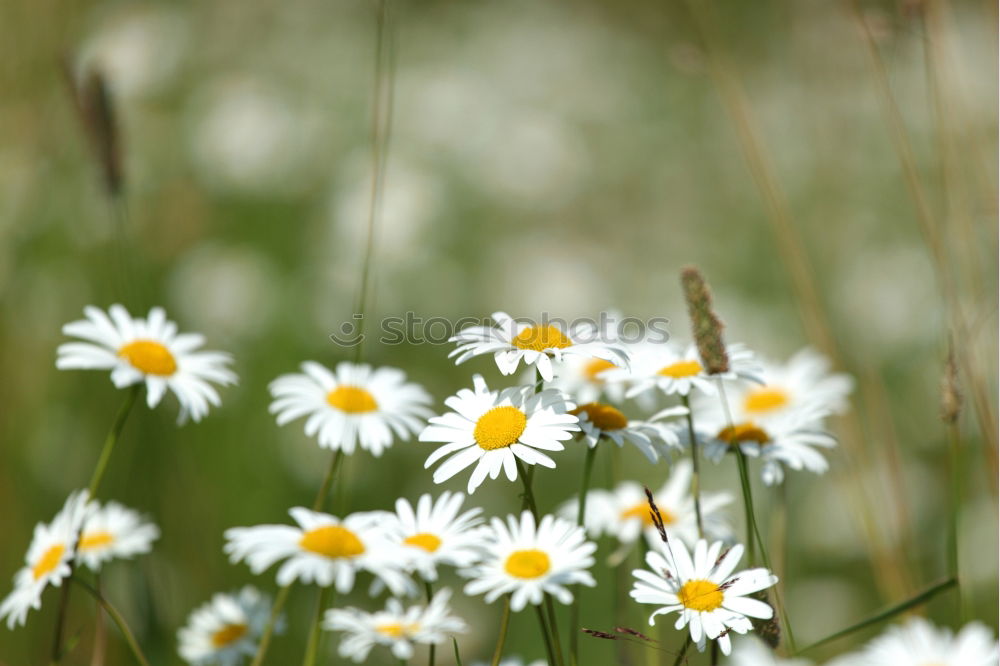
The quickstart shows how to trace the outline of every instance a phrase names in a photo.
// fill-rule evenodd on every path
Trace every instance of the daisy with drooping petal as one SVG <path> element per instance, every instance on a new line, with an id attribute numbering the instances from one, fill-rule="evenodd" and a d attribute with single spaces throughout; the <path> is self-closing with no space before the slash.
<path id="1" fill-rule="evenodd" d="M 459 514 L 465 497 L 462 493 L 452 493 L 446 491 L 434 502 L 429 494 L 421 495 L 414 509 L 404 498 L 396 499 L 396 513 L 387 515 L 383 527 L 388 540 L 401 547 L 408 566 L 417 572 L 425 581 L 432 582 L 437 580 L 437 565 L 445 565 L 460 568 L 469 567 L 478 560 L 481 554 L 481 541 L 480 530 L 476 529 L 482 522 L 480 508 L 474 508 Z"/>
<path id="2" fill-rule="evenodd" d="M 998 644 L 991 630 L 986 626 L 978 622 L 967 623 L 956 635 L 948 628 L 938 628 L 924 618 L 912 617 L 904 624 L 890 627 L 858 653 L 847 655 L 830 662 L 829 666 L 997 666 L 998 662 Z"/>
<path id="3" fill-rule="evenodd" d="M 687 396 L 695 389 L 710 396 L 717 393 L 717 378 L 730 379 L 742 378 L 751 381 L 759 381 L 759 368 L 751 351 L 741 344 L 726 345 L 730 363 L 730 372 L 717 375 L 709 375 L 703 367 L 696 345 L 691 345 L 683 349 L 672 343 L 644 345 L 635 352 L 628 375 L 619 370 L 609 372 L 607 376 L 613 380 L 624 380 L 630 384 L 625 397 L 633 397 L 657 390 L 667 395 Z"/>
<path id="4" fill-rule="evenodd" d="M 326 610 L 323 625 L 326 630 L 345 632 L 338 649 L 340 656 L 360 663 L 366 660 L 374 645 L 385 645 L 397 659 L 406 660 L 412 658 L 416 644 L 433 645 L 444 643 L 449 636 L 467 631 L 467 625 L 462 619 L 451 614 L 448 604 L 452 593 L 449 589 L 442 589 L 435 594 L 427 606 L 412 606 L 405 609 L 399 599 L 389 599 L 384 610 L 370 613 L 354 608 Z"/>
<path id="5" fill-rule="evenodd" d="M 727 662 L 727 666 L 812 666 L 812 662 L 806 659 L 792 659 L 782 658 L 778 656 L 760 640 L 755 637 L 741 637 L 734 641 L 733 650 Z"/>
<path id="6" fill-rule="evenodd" d="M 175 395 L 180 405 L 179 421 L 184 422 L 189 417 L 196 422 L 206 416 L 210 405 L 217 406 L 221 404 L 220 396 L 212 384 L 227 385 L 236 383 L 237 377 L 227 366 L 231 361 L 230 355 L 220 352 L 195 351 L 205 343 L 202 335 L 190 333 L 178 333 L 176 323 L 167 320 L 163 308 L 152 307 L 147 318 L 132 318 L 123 306 L 114 304 L 107 313 L 93 306 L 86 307 L 84 311 L 87 318 L 67 324 L 63 327 L 64 334 L 85 340 L 59 345 L 56 366 L 60 369 L 109 369 L 114 386 L 121 388 L 143 382 L 146 388 L 147 405 L 151 408 L 156 407 L 168 389 Z"/>
<path id="7" fill-rule="evenodd" d="M 605 492 L 595 495 L 594 506 L 595 522 L 603 521 L 599 533 L 614 536 L 622 546 L 615 559 L 621 559 L 642 535 L 652 549 L 663 543 L 653 521 L 644 488 L 638 483 L 627 481 L 618 485 L 613 493 Z M 679 539 L 689 546 L 694 546 L 699 537 L 693 497 L 690 493 L 692 466 L 689 458 L 676 462 L 663 486 L 654 493 L 654 500 L 659 510 L 668 539 Z M 733 535 L 723 510 L 733 499 L 729 493 L 701 492 L 700 499 L 703 526 L 706 535 L 714 540 L 725 540 Z M 563 515 L 576 517 L 576 499 L 564 505 L 561 511 Z M 590 510 L 588 506 L 588 523 Z"/>
<path id="8" fill-rule="evenodd" d="M 71 574 L 71 566 L 81 526 L 95 507 L 86 491 L 76 491 L 69 496 L 65 504 L 49 524 L 41 523 L 36 525 L 33 537 L 25 558 L 25 566 L 14 575 L 14 590 L 0 604 L 0 619 L 6 618 L 8 628 L 25 624 L 29 609 L 41 609 L 41 595 L 48 585 L 60 586 L 65 578 Z"/>
<path id="9" fill-rule="evenodd" d="M 340 594 L 351 592 L 358 571 L 368 571 L 382 581 L 395 594 L 409 594 L 414 588 L 413 583 L 402 570 L 403 564 L 392 557 L 396 550 L 387 540 L 379 523 L 382 513 L 354 513 L 341 520 L 333 516 L 299 507 L 288 510 L 298 526 L 278 525 L 231 528 L 225 531 L 226 543 L 224 549 L 233 563 L 245 560 L 254 574 L 259 574 L 280 560 L 285 560 L 277 572 L 277 583 L 283 586 L 297 580 L 307 584 L 314 583 L 323 587 L 333 585 Z"/>
<path id="10" fill-rule="evenodd" d="M 505 523 L 498 518 L 493 518 L 483 536 L 488 540 L 484 560 L 464 573 L 472 579 L 463 589 L 467 595 L 485 594 L 486 603 L 491 603 L 503 594 L 511 594 L 511 609 L 516 612 L 522 610 L 527 604 L 540 605 L 546 593 L 566 604 L 572 603 L 573 596 L 568 587 L 576 583 L 591 586 L 596 584 L 588 569 L 594 562 L 595 544 L 586 540 L 584 530 L 570 522 L 550 515 L 543 516 L 537 526 L 531 513 L 525 510 L 519 518 L 510 514 Z"/>
<path id="11" fill-rule="evenodd" d="M 556 463 L 542 451 L 564 451 L 563 441 L 570 439 L 579 428 L 577 417 L 567 412 L 573 407 L 560 392 L 548 389 L 533 394 L 531 387 L 514 387 L 498 391 L 490 391 L 482 377 L 475 375 L 473 390 L 463 389 L 444 402 L 453 412 L 430 419 L 430 425 L 420 434 L 420 441 L 445 443 L 427 458 L 425 468 L 451 454 L 433 473 L 434 483 L 442 483 L 471 465 L 476 465 L 469 479 L 468 492 L 472 493 L 487 476 L 496 480 L 502 469 L 510 481 L 517 480 L 517 459 L 529 465 L 539 464 L 553 469 Z"/>
<path id="12" fill-rule="evenodd" d="M 594 322 L 579 322 L 571 328 L 556 324 L 560 322 L 533 324 L 516 321 L 504 312 L 495 312 L 491 316 L 496 326 L 478 326 L 466 328 L 448 340 L 459 344 L 448 356 L 456 358 L 456 364 L 460 364 L 475 356 L 492 354 L 502 374 L 513 375 L 522 359 L 526 365 L 534 365 L 544 381 L 553 381 L 553 360 L 559 362 L 568 356 L 577 356 L 602 359 L 618 366 L 628 367 L 628 355 L 620 345 L 602 341 L 602 336 Z"/>
<path id="13" fill-rule="evenodd" d="M 84 524 L 79 538 L 77 558 L 96 572 L 104 562 L 114 558 L 128 559 L 138 554 L 148 553 L 152 548 L 152 542 L 160 536 L 159 527 L 147 521 L 137 512 L 115 502 L 110 502 L 98 507 L 89 515 Z"/>
<path id="14" fill-rule="evenodd" d="M 583 434 L 583 438 L 591 448 L 595 447 L 602 437 L 612 441 L 621 448 L 626 440 L 636 446 L 652 463 L 656 463 L 662 455 L 666 455 L 669 448 L 679 448 L 679 439 L 673 430 L 660 424 L 640 421 L 629 421 L 621 411 L 611 405 L 593 402 L 578 406 L 568 412 L 579 417 L 579 424 Z"/>
<path id="15" fill-rule="evenodd" d="M 431 401 L 429 394 L 417 384 L 407 382 L 405 372 L 391 367 L 373 368 L 367 364 L 339 363 L 334 372 L 312 361 L 301 364 L 302 373 L 284 375 L 271 382 L 270 389 L 274 399 L 269 410 L 276 415 L 278 425 L 283 425 L 306 415 L 305 430 L 307 436 L 316 436 L 321 447 L 352 454 L 358 444 L 377 457 L 392 444 L 394 437 L 405 440 L 422 429 L 431 413 L 427 407 Z"/>
<path id="16" fill-rule="evenodd" d="M 213 664 L 224 666 L 238 666 L 243 663 L 245 657 L 252 657 L 257 651 L 257 643 L 270 614 L 271 604 L 269 599 L 252 586 L 245 586 L 235 594 L 215 594 L 211 600 L 191 613 L 186 626 L 178 631 L 178 651 L 183 659 L 194 666 Z M 282 629 L 283 621 L 279 621 L 274 629 L 279 633 Z"/>
<path id="17" fill-rule="evenodd" d="M 773 416 L 766 422 L 746 421 L 729 424 L 728 420 L 720 420 L 722 413 L 714 413 L 711 418 L 697 420 L 696 436 L 703 444 L 706 457 L 717 463 L 737 446 L 747 456 L 760 458 L 762 462 L 761 476 L 766 485 L 775 485 L 784 481 L 784 467 L 795 470 L 807 470 L 817 474 L 825 473 L 829 466 L 825 458 L 818 448 L 831 448 L 836 446 L 836 439 L 830 434 L 822 430 L 820 424 L 824 414 L 805 407 Z M 689 437 L 682 430 L 680 437 L 685 440 Z"/>
<path id="18" fill-rule="evenodd" d="M 670 540 L 647 553 L 645 560 L 651 570 L 637 569 L 632 572 L 637 580 L 629 595 L 639 603 L 662 606 L 651 614 L 649 622 L 653 626 L 657 615 L 678 612 L 680 616 L 674 625 L 678 630 L 688 625 L 691 639 L 704 652 L 706 640 L 717 640 L 722 653 L 729 655 L 731 650 L 730 631 L 745 634 L 753 628 L 750 618 L 767 619 L 773 618 L 773 609 L 767 603 L 745 596 L 776 585 L 778 579 L 766 569 L 760 568 L 733 573 L 743 553 L 743 546 L 739 544 L 722 553 L 723 544 L 720 540 L 710 545 L 701 538 L 695 545 L 693 559 L 686 546 L 680 540 Z"/>

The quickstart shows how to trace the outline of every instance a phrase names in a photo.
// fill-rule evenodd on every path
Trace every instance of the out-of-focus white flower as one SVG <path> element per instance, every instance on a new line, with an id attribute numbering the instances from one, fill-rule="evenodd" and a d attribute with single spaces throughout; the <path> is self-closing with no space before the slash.
<path id="1" fill-rule="evenodd" d="M 160 532 L 156 525 L 147 521 L 137 512 L 115 502 L 109 502 L 101 506 L 95 504 L 95 510 L 91 512 L 84 522 L 79 540 L 77 557 L 95 572 L 108 560 L 118 558 L 127 559 L 136 555 L 150 552 L 153 541 L 159 538 Z"/>
<path id="2" fill-rule="evenodd" d="M 631 386 L 626 392 L 626 397 L 634 397 L 656 389 L 667 395 L 688 396 L 694 388 L 704 394 L 715 395 L 717 391 L 717 379 L 745 379 L 753 381 L 759 381 L 759 368 L 751 351 L 739 344 L 727 345 L 726 349 L 730 363 L 730 372 L 718 375 L 709 375 L 703 367 L 697 348 L 693 345 L 683 348 L 669 342 L 660 344 L 648 344 L 637 347 L 629 371 L 612 371 L 607 374 L 609 379 L 628 382 Z"/>
<path id="3" fill-rule="evenodd" d="M 998 644 L 991 629 L 978 622 L 967 623 L 956 635 L 949 629 L 936 627 L 926 619 L 915 617 L 903 624 L 890 627 L 880 636 L 874 639 L 860 652 L 843 656 L 831 662 L 828 666 L 996 666 L 998 662 Z"/>
<path id="4" fill-rule="evenodd" d="M 271 601 L 254 587 L 247 586 L 233 594 L 215 594 L 210 601 L 193 611 L 189 617 L 187 625 L 178 631 L 178 651 L 182 658 L 193 666 L 239 666 L 256 653 L 259 639 L 270 615 Z M 279 632 L 283 629 L 283 617 L 276 624 L 275 630 Z"/>
<path id="5" fill-rule="evenodd" d="M 733 650 L 727 662 L 727 666 L 812 666 L 812 662 L 806 659 L 787 659 L 779 657 L 756 637 L 741 637 L 733 642 Z"/>

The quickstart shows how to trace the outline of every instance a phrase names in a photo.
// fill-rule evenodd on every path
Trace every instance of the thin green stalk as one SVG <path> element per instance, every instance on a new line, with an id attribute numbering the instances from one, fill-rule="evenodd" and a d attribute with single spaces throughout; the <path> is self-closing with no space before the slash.
<path id="1" fill-rule="evenodd" d="M 553 649 L 558 666 L 563 666 L 564 662 L 557 620 L 551 596 L 547 594 L 544 597 L 544 603 L 553 644 Z"/>
<path id="2" fill-rule="evenodd" d="M 433 590 L 431 582 L 424 580 L 424 586 L 427 603 L 430 604 L 433 598 Z M 429 653 L 428 662 L 429 666 L 435 666 L 436 650 L 436 645 L 432 642 L 429 647 Z"/>
<path id="3" fill-rule="evenodd" d="M 459 651 L 459 647 L 457 641 L 457 639 L 453 637 L 452 641 L 453 643 L 453 647 L 456 665 L 457 666 L 462 666 L 462 662 Z"/>
<path id="4" fill-rule="evenodd" d="M 570 618 L 568 631 L 569 637 L 570 665 L 576 666 L 578 662 L 578 630 L 579 620 L 581 585 L 577 583 L 574 588 L 574 597 L 570 612 Z M 587 447 L 581 490 L 578 503 L 577 524 L 580 528 L 585 526 L 586 498 L 589 488 L 597 447 Z"/>
<path id="5" fill-rule="evenodd" d="M 545 613 L 541 605 L 535 606 L 540 629 L 542 635 L 546 650 L 549 666 L 556 666 L 557 663 L 545 616 Z"/>
<path id="6" fill-rule="evenodd" d="M 143 666 L 149 666 L 149 663 L 124 618 L 114 606 L 103 597 L 100 592 L 95 589 L 75 576 L 72 576 L 68 579 L 82 588 L 90 594 L 100 605 L 120 630 L 136 661 Z"/>
<path id="7" fill-rule="evenodd" d="M 685 658 L 686 654 L 692 643 L 692 640 L 690 634 L 688 634 L 680 650 L 677 655 L 675 660 L 673 666 L 680 666 Z"/>
<path id="8" fill-rule="evenodd" d="M 755 519 L 753 507 L 752 491 L 750 483 L 746 457 L 737 444 L 736 450 L 737 463 L 740 479 L 745 514 L 747 551 L 749 566 L 756 566 L 757 559 L 755 539 Z"/>
<path id="9" fill-rule="evenodd" d="M 282 587 L 277 594 L 267 622 L 264 627 L 256 654 L 250 666 L 262 666 L 265 657 L 272 637 L 277 620 L 287 600 L 291 587 L 291 583 Z"/>
<path id="10" fill-rule="evenodd" d="M 689 396 L 684 394 L 681 398 L 683 406 L 687 409 L 686 419 L 690 444 L 692 463 L 692 468 L 691 491 L 694 501 L 697 527 L 699 538 L 704 538 L 703 520 L 702 516 L 700 494 L 699 451 L 698 452 L 697 442 L 693 420 L 693 415 L 690 406 Z"/>
<path id="11" fill-rule="evenodd" d="M 509 627 L 510 615 L 510 595 L 504 596 L 504 606 L 501 618 L 501 624 L 493 656 L 491 662 L 491 666 L 498 666 L 502 657 L 504 645 Z M 457 643 L 456 645 L 456 654 L 457 652 Z"/>
<path id="12" fill-rule="evenodd" d="M 519 476 L 521 478 L 524 489 L 522 511 L 526 508 L 530 510 L 537 523 L 538 519 L 538 513 L 532 489 L 532 477 L 528 475 L 519 458 L 515 460 Z"/>
<path id="13" fill-rule="evenodd" d="M 102 606 L 98 602 L 95 614 L 95 631 L 92 649 L 91 666 L 103 666 L 105 661 L 107 644 L 106 629 L 106 624 L 104 620 Z M 101 594 L 101 575 L 99 571 L 95 574 L 94 581 L 94 589 Z"/>
<path id="14" fill-rule="evenodd" d="M 826 637 L 809 645 L 795 654 L 801 654 L 865 628 L 882 622 L 922 604 L 927 602 L 935 596 L 953 586 L 957 585 L 958 581 L 955 577 L 951 576 L 930 586 L 909 599 L 888 608 L 874 615 Z"/>
<path id="15" fill-rule="evenodd" d="M 343 449 L 338 449 L 332 456 L 319 490 L 316 496 L 312 507 L 314 511 L 322 511 L 327 499 L 329 495 L 331 485 L 337 476 L 343 462 L 344 454 Z"/>
<path id="16" fill-rule="evenodd" d="M 331 587 L 322 587 L 319 592 L 308 636 L 306 649 L 303 661 L 303 666 L 315 666 L 318 657 L 321 635 L 322 637 L 322 619 L 324 610 L 328 607 Z"/>
<path id="17" fill-rule="evenodd" d="M 961 517 L 962 495 L 962 454 L 959 429 L 957 423 L 953 422 L 948 426 L 950 449 L 951 484 L 950 493 L 950 523 L 948 535 L 948 564 L 949 572 L 958 583 L 956 587 L 956 602 L 960 621 L 963 625 L 966 620 L 966 610 L 963 600 L 961 584 L 959 550 L 959 533 Z"/>

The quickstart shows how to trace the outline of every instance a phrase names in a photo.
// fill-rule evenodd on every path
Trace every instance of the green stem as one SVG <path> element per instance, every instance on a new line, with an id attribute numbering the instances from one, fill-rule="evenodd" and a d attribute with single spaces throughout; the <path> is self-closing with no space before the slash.
<path id="1" fill-rule="evenodd" d="M 870 617 L 811 644 L 796 653 L 800 654 L 806 652 L 825 644 L 843 637 L 860 630 L 887 620 L 910 609 L 925 603 L 938 594 L 958 584 L 957 578 L 951 576 L 930 586 L 909 599 L 888 608 Z"/>
<path id="2" fill-rule="evenodd" d="M 493 656 L 491 662 L 491 666 L 498 666 L 502 657 L 504 645 L 508 630 L 510 618 L 510 595 L 504 597 L 504 606 L 501 618 L 501 624 Z M 456 653 L 457 651 L 457 643 L 456 645 Z"/>
<path id="3" fill-rule="evenodd" d="M 544 602 L 553 643 L 553 649 L 558 666 L 563 666 L 564 662 L 557 620 L 551 596 L 546 594 L 544 598 Z"/>
<path id="4" fill-rule="evenodd" d="M 686 654 L 692 643 L 692 638 L 691 640 L 690 634 L 688 634 L 680 650 L 677 655 L 675 660 L 673 666 L 679 666 L 682 664 Z"/>
<path id="5" fill-rule="evenodd" d="M 69 578 L 70 581 L 80 586 L 92 596 L 117 626 L 121 632 L 136 661 L 143 666 L 150 666 L 133 634 L 123 617 L 113 605 L 105 599 L 101 593 L 75 576 Z"/>
<path id="6" fill-rule="evenodd" d="M 540 629 L 546 649 L 549 666 L 556 666 L 556 659 L 552 643 L 548 629 L 544 611 L 541 605 L 535 606 Z"/>
<path id="7" fill-rule="evenodd" d="M 702 513 L 701 509 L 700 490 L 699 454 L 697 444 L 692 412 L 690 408 L 689 395 L 682 395 L 681 400 L 683 405 L 687 410 L 686 418 L 691 451 L 692 465 L 691 491 L 694 501 L 696 520 L 699 538 L 704 538 L 704 533 Z"/>
<path id="8" fill-rule="evenodd" d="M 536 522 L 538 521 L 538 513 L 532 489 L 532 476 L 529 475 L 519 459 L 515 460 L 524 489 L 524 493 L 522 506 L 522 510 L 529 509 L 534 517 Z"/>
<path id="9" fill-rule="evenodd" d="M 272 606 L 271 612 L 267 622 L 264 626 L 256 654 L 250 666 L 262 666 L 265 657 L 272 637 L 277 620 L 287 600 L 291 587 L 291 583 L 281 588 L 278 593 Z"/>
<path id="10" fill-rule="evenodd" d="M 312 507 L 313 511 L 322 511 L 330 492 L 330 488 L 340 469 L 344 457 L 344 453 L 342 449 L 338 449 L 332 456 L 319 490 L 314 500 Z"/>
<path id="11" fill-rule="evenodd" d="M 959 532 L 961 516 L 962 494 L 962 457 L 960 436 L 957 424 L 953 423 L 948 426 L 949 433 L 951 477 L 950 500 L 950 523 L 948 535 L 948 564 L 949 572 L 959 583 L 956 587 L 956 600 L 958 611 L 957 615 L 963 625 L 966 619 L 965 607 L 962 598 L 959 558 Z"/>
<path id="12" fill-rule="evenodd" d="M 329 597 L 332 587 L 322 587 L 319 592 L 308 636 L 306 649 L 303 661 L 303 666 L 315 666 L 318 657 L 321 635 L 322 637 L 322 623 L 323 613 L 329 604 Z"/>
<path id="13" fill-rule="evenodd" d="M 424 586 L 427 603 L 430 604 L 433 598 L 433 590 L 431 582 L 424 580 Z M 434 666 L 436 657 L 436 644 L 432 643 L 429 646 L 429 653 L 428 662 L 429 666 Z"/>
<path id="14" fill-rule="evenodd" d="M 580 610 L 580 596 L 582 589 L 581 584 L 575 584 L 573 601 L 570 611 L 569 641 L 570 661 L 571 666 L 576 666 L 578 662 L 578 630 Z M 586 498 L 589 488 L 597 446 L 587 448 L 584 467 L 582 486 L 578 503 L 577 524 L 580 528 L 585 526 Z"/>
<path id="15" fill-rule="evenodd" d="M 737 443 L 735 448 L 743 498 L 746 528 L 747 533 L 746 537 L 748 560 L 751 567 L 756 566 L 757 559 L 755 539 L 755 518 L 753 506 L 752 490 L 746 457 Z"/>
<path id="16" fill-rule="evenodd" d="M 456 665 L 457 666 L 462 666 L 462 662 L 457 641 L 457 639 L 453 637 L 453 647 Z"/>

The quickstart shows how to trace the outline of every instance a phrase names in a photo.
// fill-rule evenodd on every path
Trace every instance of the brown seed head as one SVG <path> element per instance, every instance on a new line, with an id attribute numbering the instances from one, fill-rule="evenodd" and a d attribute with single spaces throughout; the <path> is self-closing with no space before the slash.
<path id="1" fill-rule="evenodd" d="M 699 270 L 694 267 L 686 267 L 681 274 L 681 283 L 692 326 L 692 333 L 705 369 L 710 374 L 726 373 L 729 369 L 729 361 L 722 335 L 724 326 L 713 310 L 711 295 L 708 286 Z"/>

